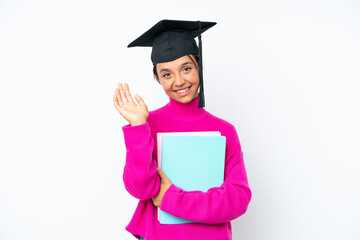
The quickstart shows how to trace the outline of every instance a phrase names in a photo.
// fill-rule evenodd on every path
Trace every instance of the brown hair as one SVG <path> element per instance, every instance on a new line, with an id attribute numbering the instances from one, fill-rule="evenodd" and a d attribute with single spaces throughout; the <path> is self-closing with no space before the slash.
<path id="1" fill-rule="evenodd" d="M 187 55 L 191 60 L 194 64 L 197 69 L 197 63 L 196 65 L 192 57 L 190 56 L 193 56 L 198 64 L 199 58 L 200 57 L 196 54 L 187 54 Z M 154 64 L 153 67 L 153 71 L 154 77 L 160 85 L 159 78 L 156 68 L 156 64 Z"/>

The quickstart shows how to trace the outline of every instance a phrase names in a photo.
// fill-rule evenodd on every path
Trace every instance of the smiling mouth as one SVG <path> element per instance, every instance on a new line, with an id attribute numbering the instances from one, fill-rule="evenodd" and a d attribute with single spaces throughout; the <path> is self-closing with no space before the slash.
<path id="1" fill-rule="evenodd" d="M 179 90 L 177 90 L 173 91 L 179 93 L 178 91 L 180 91 L 184 92 L 188 91 L 191 87 L 190 85 L 189 87 Z M 184 91 L 184 90 L 185 90 L 186 91 Z M 180 93 L 181 93 L 182 92 L 180 92 Z"/>

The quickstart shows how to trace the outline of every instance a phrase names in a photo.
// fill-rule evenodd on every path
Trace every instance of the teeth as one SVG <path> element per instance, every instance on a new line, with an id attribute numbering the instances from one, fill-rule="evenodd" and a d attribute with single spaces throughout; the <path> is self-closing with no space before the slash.
<path id="1" fill-rule="evenodd" d="M 178 93 L 182 93 L 188 90 L 189 88 L 190 87 L 187 88 L 183 90 L 177 91 Z"/>

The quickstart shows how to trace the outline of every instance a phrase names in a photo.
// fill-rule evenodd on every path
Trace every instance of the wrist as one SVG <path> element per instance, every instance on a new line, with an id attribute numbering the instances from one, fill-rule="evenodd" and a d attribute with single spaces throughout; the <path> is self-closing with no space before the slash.
<path id="1" fill-rule="evenodd" d="M 131 126 L 135 126 L 145 124 L 146 123 L 146 119 L 145 121 L 138 121 L 130 123 Z"/>

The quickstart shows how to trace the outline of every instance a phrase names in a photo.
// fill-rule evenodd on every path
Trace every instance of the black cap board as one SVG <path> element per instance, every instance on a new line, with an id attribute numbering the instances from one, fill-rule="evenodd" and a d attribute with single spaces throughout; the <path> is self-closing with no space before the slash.
<path id="1" fill-rule="evenodd" d="M 201 34 L 216 24 L 215 22 L 190 21 L 176 20 L 161 20 L 147 31 L 128 45 L 128 47 L 145 46 L 152 47 L 151 59 L 154 64 L 172 61 L 188 54 L 199 54 L 199 73 L 200 83 L 199 102 L 198 107 L 205 107 L 205 103 L 203 87 L 202 58 L 202 49 Z M 199 43 L 199 48 L 196 43 L 194 37 L 198 37 Z"/>

